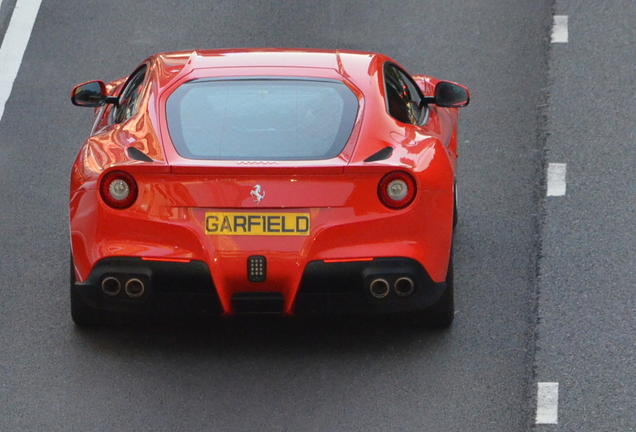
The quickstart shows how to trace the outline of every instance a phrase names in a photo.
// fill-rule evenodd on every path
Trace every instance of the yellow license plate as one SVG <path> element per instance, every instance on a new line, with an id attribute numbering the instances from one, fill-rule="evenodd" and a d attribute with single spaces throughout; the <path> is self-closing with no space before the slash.
<path id="1" fill-rule="evenodd" d="M 205 232 L 209 235 L 268 235 L 307 236 L 310 232 L 310 213 L 258 213 L 236 212 L 207 212 L 205 215 Z"/>

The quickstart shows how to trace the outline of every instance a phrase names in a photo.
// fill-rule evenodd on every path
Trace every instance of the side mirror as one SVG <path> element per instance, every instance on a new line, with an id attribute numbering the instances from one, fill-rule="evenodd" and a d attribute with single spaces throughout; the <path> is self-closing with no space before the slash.
<path id="1" fill-rule="evenodd" d="M 71 93 L 71 101 L 74 105 L 84 107 L 100 107 L 110 101 L 107 95 L 106 86 L 104 82 L 100 81 L 90 81 L 74 87 Z"/>
<path id="2" fill-rule="evenodd" d="M 446 81 L 441 81 L 436 85 L 435 90 L 434 102 L 438 107 L 457 108 L 468 106 L 470 99 L 470 93 L 467 88 L 458 84 Z"/>

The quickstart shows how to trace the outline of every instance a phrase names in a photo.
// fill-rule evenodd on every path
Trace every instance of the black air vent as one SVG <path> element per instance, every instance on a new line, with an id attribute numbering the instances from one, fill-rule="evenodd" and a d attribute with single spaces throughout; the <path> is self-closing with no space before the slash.
<path id="1" fill-rule="evenodd" d="M 391 147 L 385 147 L 385 148 L 368 157 L 368 158 L 363 161 L 366 162 L 371 162 L 383 160 L 387 159 L 392 156 L 393 148 Z"/>
<path id="2" fill-rule="evenodd" d="M 130 158 L 135 160 L 147 162 L 153 162 L 153 159 L 152 159 L 144 153 L 138 149 L 134 147 L 128 147 L 127 150 L 128 154 Z"/>

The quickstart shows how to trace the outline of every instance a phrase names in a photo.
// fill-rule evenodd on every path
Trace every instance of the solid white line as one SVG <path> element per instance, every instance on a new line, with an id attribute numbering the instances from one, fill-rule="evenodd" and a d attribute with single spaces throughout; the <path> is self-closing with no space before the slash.
<path id="1" fill-rule="evenodd" d="M 558 394 L 559 382 L 539 382 L 538 385 L 537 401 L 536 424 L 558 424 Z"/>
<path id="2" fill-rule="evenodd" d="M 568 43 L 568 15 L 557 15 L 553 17 L 553 22 L 551 42 L 554 43 Z"/>
<path id="3" fill-rule="evenodd" d="M 567 165 L 564 163 L 548 163 L 547 178 L 547 196 L 561 196 L 565 195 L 566 191 L 566 175 Z"/>
<path id="4" fill-rule="evenodd" d="M 42 0 L 18 0 L 13 11 L 11 19 L 0 48 L 0 85 L 0 122 L 4 112 L 5 105 L 10 96 L 13 84 L 17 76 L 31 33 L 40 5 Z"/>

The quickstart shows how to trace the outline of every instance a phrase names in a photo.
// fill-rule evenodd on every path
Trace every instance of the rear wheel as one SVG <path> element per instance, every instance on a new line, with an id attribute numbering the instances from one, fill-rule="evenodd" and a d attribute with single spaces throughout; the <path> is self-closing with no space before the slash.
<path id="1" fill-rule="evenodd" d="M 70 292 L 71 316 L 74 322 L 78 327 L 85 328 L 98 326 L 104 323 L 101 311 L 93 308 L 86 304 L 77 291 L 73 261 L 71 255 L 70 266 Z"/>
<path id="2" fill-rule="evenodd" d="M 455 310 L 454 307 L 454 294 L 453 271 L 453 263 L 452 256 L 451 254 L 446 280 L 446 289 L 439 301 L 425 310 L 424 323 L 428 328 L 441 329 L 449 328 L 453 323 Z"/>
<path id="3" fill-rule="evenodd" d="M 453 191 L 454 198 L 453 207 L 453 228 L 455 228 L 458 222 L 458 207 L 457 209 L 458 203 L 458 197 L 457 186 L 455 183 Z"/>

